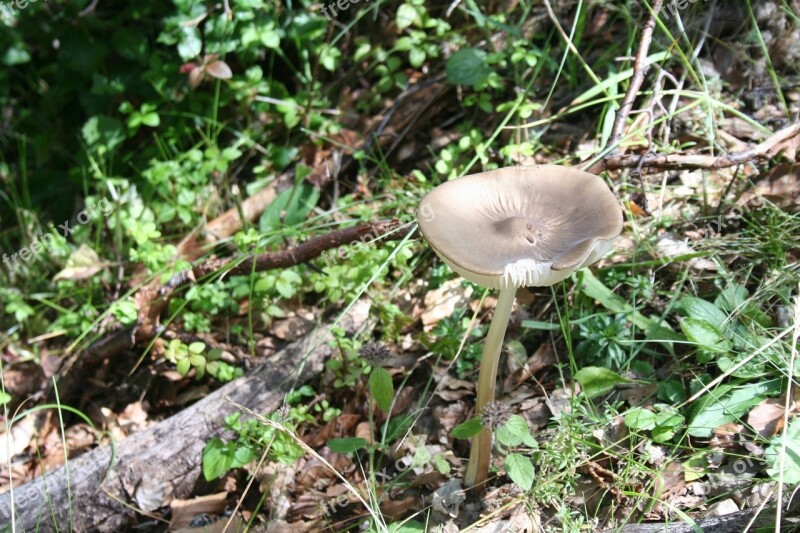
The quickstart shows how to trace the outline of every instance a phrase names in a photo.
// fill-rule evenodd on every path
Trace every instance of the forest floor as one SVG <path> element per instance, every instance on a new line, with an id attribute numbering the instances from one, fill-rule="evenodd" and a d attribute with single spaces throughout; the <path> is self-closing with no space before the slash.
<path id="1" fill-rule="evenodd" d="M 561 1 L 508 0 L 287 2 L 174 0 L 153 5 L 51 2 L 0 14 L 0 129 L 0 415 L 0 531 L 480 531 L 724 531 L 795 526 L 800 471 L 800 363 L 800 1 Z M 466 490 L 463 481 L 472 435 L 481 428 L 475 402 L 482 348 L 499 295 L 462 278 L 440 260 L 418 230 L 419 200 L 441 182 L 499 167 L 541 164 L 567 165 L 601 176 L 623 206 L 624 226 L 609 255 L 553 286 L 519 289 L 503 347 L 497 397 L 511 417 L 495 432 L 490 479 L 482 490 Z"/>

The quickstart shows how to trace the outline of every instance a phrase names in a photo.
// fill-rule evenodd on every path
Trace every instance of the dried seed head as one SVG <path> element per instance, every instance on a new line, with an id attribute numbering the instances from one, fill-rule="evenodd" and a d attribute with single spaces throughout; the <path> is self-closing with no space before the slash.
<path id="1" fill-rule="evenodd" d="M 511 411 L 510 408 L 500 401 L 492 401 L 485 405 L 481 414 L 481 421 L 483 426 L 493 431 L 494 431 L 503 426 L 509 419 L 511 415 Z"/>
<path id="2" fill-rule="evenodd" d="M 370 342 L 363 345 L 359 350 L 359 355 L 368 362 L 373 365 L 381 365 L 387 362 L 391 358 L 392 354 L 391 350 L 386 345 L 381 342 Z"/>

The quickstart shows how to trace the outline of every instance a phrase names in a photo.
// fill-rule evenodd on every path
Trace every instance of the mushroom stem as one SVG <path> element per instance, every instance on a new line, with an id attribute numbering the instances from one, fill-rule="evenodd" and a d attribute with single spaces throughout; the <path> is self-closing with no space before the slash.
<path id="1" fill-rule="evenodd" d="M 497 375 L 501 351 L 512 308 L 516 293 L 516 287 L 512 285 L 501 288 L 495 311 L 485 342 L 481 363 L 477 388 L 477 397 L 476 412 L 479 416 L 487 403 L 494 401 Z M 490 429 L 485 428 L 472 439 L 472 445 L 464 482 L 468 488 L 483 484 L 487 479 L 491 457 L 492 433 Z"/>

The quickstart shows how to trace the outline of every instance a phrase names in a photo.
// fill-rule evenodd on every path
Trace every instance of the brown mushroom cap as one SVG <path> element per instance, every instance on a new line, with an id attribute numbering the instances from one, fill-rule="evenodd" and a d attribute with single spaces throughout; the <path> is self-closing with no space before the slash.
<path id="1" fill-rule="evenodd" d="M 458 273 L 479 285 L 491 288 L 551 285 L 566 278 L 574 271 L 595 262 L 610 250 L 613 239 L 621 233 L 623 220 L 621 208 L 615 196 L 600 177 L 576 169 L 552 165 L 509 167 L 467 176 L 441 184 L 422 199 L 417 215 L 421 232 L 441 258 Z"/>

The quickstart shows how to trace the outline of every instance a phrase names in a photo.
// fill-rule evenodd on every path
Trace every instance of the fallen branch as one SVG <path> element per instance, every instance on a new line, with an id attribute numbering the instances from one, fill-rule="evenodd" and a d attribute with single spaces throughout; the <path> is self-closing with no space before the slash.
<path id="1" fill-rule="evenodd" d="M 80 363 L 84 366 L 94 364 L 106 358 L 112 357 L 127 349 L 148 343 L 158 335 L 161 314 L 177 288 L 191 284 L 204 277 L 224 272 L 228 275 L 244 275 L 279 268 L 286 268 L 314 259 L 326 251 L 356 242 L 370 234 L 376 243 L 403 239 L 407 234 L 410 228 L 403 228 L 398 219 L 361 224 L 314 237 L 303 243 L 280 251 L 269 252 L 245 258 L 228 258 L 205 261 L 187 271 L 174 276 L 166 285 L 150 284 L 140 289 L 135 296 L 139 311 L 137 325 L 111 332 L 91 344 L 85 351 Z"/>
<path id="2" fill-rule="evenodd" d="M 322 369 L 324 360 L 334 353 L 327 343 L 329 326 L 322 326 L 315 332 L 283 349 L 249 374 L 226 385 L 177 414 L 123 440 L 116 447 L 116 458 L 110 446 L 99 447 L 69 462 L 68 467 L 63 466 L 14 490 L 15 527 L 20 531 L 71 531 L 125 531 L 149 521 L 149 517 L 161 518 L 159 510 L 174 500 L 191 496 L 199 479 L 202 451 L 207 441 L 222 432 L 225 416 L 235 411 L 232 402 L 260 413 L 270 413 L 279 408 L 285 395 L 293 386 L 313 379 Z M 369 304 L 359 301 L 337 324 L 351 334 L 360 330 L 368 320 Z M 12 506 L 10 492 L 0 495 L 0 523 L 10 523 Z"/>
<path id="3" fill-rule="evenodd" d="M 795 153 L 800 147 L 800 122 L 775 133 L 763 142 L 748 150 L 717 156 L 694 154 L 654 154 L 642 155 L 628 154 L 612 156 L 598 162 L 588 169 L 589 172 L 598 173 L 604 169 L 609 170 L 625 168 L 651 168 L 663 170 L 697 169 L 716 170 L 756 161 L 766 161 L 785 151 L 789 152 L 789 157 L 794 159 Z"/>

